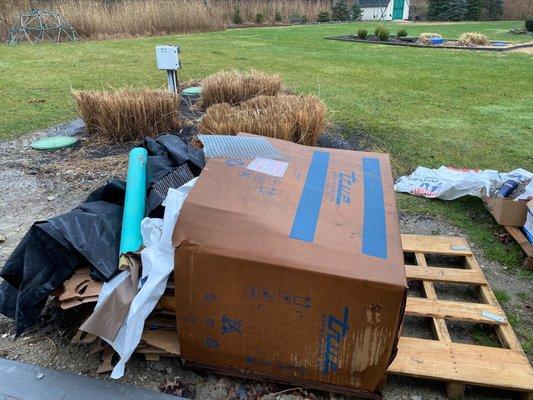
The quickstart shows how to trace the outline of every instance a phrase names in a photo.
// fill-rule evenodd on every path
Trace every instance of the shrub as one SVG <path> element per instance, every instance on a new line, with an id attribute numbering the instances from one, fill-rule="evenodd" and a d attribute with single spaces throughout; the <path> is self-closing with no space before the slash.
<path id="1" fill-rule="evenodd" d="M 348 8 L 347 1 L 345 0 L 336 0 L 332 7 L 332 20 L 337 21 L 348 21 L 350 17 L 349 9 Z"/>
<path id="2" fill-rule="evenodd" d="M 323 132 L 325 125 L 325 115 L 326 109 L 322 101 L 315 96 L 278 95 L 276 96 L 260 96 L 233 107 L 227 103 L 213 105 L 208 108 L 199 126 L 200 132 L 207 134 L 235 134 L 243 132 L 282 139 L 306 145 L 316 145 L 317 137 Z"/>
<path id="3" fill-rule="evenodd" d="M 350 10 L 350 20 L 354 21 L 358 21 L 362 19 L 362 11 L 360 6 L 357 0 L 353 2 L 353 3 Z"/>
<path id="4" fill-rule="evenodd" d="M 234 70 L 232 71 L 221 71 L 205 78 L 201 83 L 202 91 L 200 102 L 201 107 L 206 108 L 217 103 L 230 103 L 231 105 L 239 103 L 260 95 L 265 95 L 272 96 L 282 93 L 283 89 L 282 79 L 279 75 L 268 74 L 255 70 L 245 73 Z"/>
<path id="5" fill-rule="evenodd" d="M 389 30 L 384 27 L 378 30 L 378 34 L 377 35 L 380 41 L 386 41 L 389 39 L 390 35 L 390 34 Z"/>
<path id="6" fill-rule="evenodd" d="M 317 22 L 322 23 L 329 22 L 330 20 L 330 16 L 329 11 L 328 11 L 324 10 L 326 11 L 321 11 L 317 16 Z"/>
<path id="7" fill-rule="evenodd" d="M 308 22 L 308 17 L 305 15 L 294 12 L 289 17 L 289 22 L 292 24 L 307 24 Z"/>
<path id="8" fill-rule="evenodd" d="M 397 33 L 397 37 L 404 37 L 408 36 L 408 32 L 404 29 L 400 29 Z"/>
<path id="9" fill-rule="evenodd" d="M 431 44 L 431 38 L 441 38 L 443 37 L 439 34 L 435 33 L 421 33 L 417 41 L 418 44 L 428 45 Z"/>
<path id="10" fill-rule="evenodd" d="M 527 32 L 533 32 L 533 19 L 529 19 L 525 21 L 525 28 Z"/>
<path id="11" fill-rule="evenodd" d="M 235 24 L 241 24 L 243 21 L 242 14 L 241 16 L 241 11 L 240 7 L 235 7 L 232 19 L 232 22 Z"/>
<path id="12" fill-rule="evenodd" d="M 468 33 L 463 33 L 460 37 L 458 41 L 458 45 L 463 46 L 486 46 L 490 44 L 490 42 L 485 35 L 481 34 L 482 33 L 470 32 L 466 32 Z"/>
<path id="13" fill-rule="evenodd" d="M 359 29 L 357 33 L 358 38 L 363 40 L 367 38 L 368 34 L 368 31 L 365 29 Z"/>
<path id="14" fill-rule="evenodd" d="M 80 114 L 90 135 L 100 140 L 115 142 L 138 140 L 146 136 L 154 137 L 163 132 L 177 132 L 180 128 L 179 115 L 180 97 L 169 91 L 146 90 L 139 89 L 135 90 L 127 89 L 109 92 L 97 91 L 72 91 Z"/>
<path id="15" fill-rule="evenodd" d="M 275 20 L 276 22 L 280 22 L 283 21 L 283 13 L 282 15 L 281 11 L 277 10 L 275 13 Z"/>
<path id="16" fill-rule="evenodd" d="M 265 22 L 266 19 L 265 14 L 261 13 L 257 13 L 255 17 L 255 22 L 257 23 L 261 23 Z"/>

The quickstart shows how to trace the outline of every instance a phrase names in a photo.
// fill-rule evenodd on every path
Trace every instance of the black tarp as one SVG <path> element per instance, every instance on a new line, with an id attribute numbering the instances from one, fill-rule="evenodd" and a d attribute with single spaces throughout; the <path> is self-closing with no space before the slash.
<path id="1" fill-rule="evenodd" d="M 119 248 L 125 188 L 125 183 L 119 180 L 115 180 L 91 193 L 83 204 L 67 213 L 33 225 L 21 241 L 5 264 L 0 274 L 4 280 L 0 285 L 0 312 L 15 320 L 17 335 L 32 326 L 37 320 L 51 292 L 57 288 L 79 268 L 89 265 L 91 269 L 91 275 L 98 279 L 107 281 L 117 273 Z"/>
<path id="2" fill-rule="evenodd" d="M 36 324 L 49 295 L 74 273 L 76 269 L 86 266 L 91 266 L 91 275 L 96 279 L 107 281 L 118 272 L 120 240 L 125 190 L 125 181 L 113 180 L 106 185 L 93 191 L 80 206 L 67 213 L 33 225 L 13 252 L 0 273 L 0 277 L 4 279 L 0 284 L 0 312 L 15 321 L 17 335 Z M 147 137 L 142 145 L 148 150 L 147 173 L 148 200 L 147 215 L 154 217 L 162 216 L 164 211 L 161 204 L 165 197 L 169 187 L 177 188 L 199 174 L 205 165 L 203 151 L 190 146 L 187 141 L 174 134 L 165 134 L 153 139 Z"/>

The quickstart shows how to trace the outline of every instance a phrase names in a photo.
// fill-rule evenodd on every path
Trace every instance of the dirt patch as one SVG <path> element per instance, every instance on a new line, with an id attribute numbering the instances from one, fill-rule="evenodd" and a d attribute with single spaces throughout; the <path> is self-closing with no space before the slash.
<path id="1" fill-rule="evenodd" d="M 385 150 L 385 146 L 379 138 L 364 130 L 359 128 L 351 128 L 342 124 L 337 124 L 339 125 L 332 126 L 324 133 L 318 137 L 317 144 L 319 147 L 343 149 L 359 151 L 371 151 L 382 152 Z"/>
<path id="2" fill-rule="evenodd" d="M 127 167 L 127 153 L 134 143 L 116 145 L 90 144 L 81 133 L 78 146 L 50 153 L 44 153 L 31 149 L 30 143 L 37 138 L 65 132 L 60 128 L 35 133 L 16 140 L 0 143 L 0 180 L 2 187 L 0 194 L 0 235 L 6 236 L 6 241 L 0 244 L 0 266 L 4 263 L 33 222 L 66 212 L 77 206 L 88 193 L 113 177 L 123 178 Z M 21 337 L 14 340 L 13 323 L 8 319 L 0 315 L 0 356 L 7 358 L 94 377 L 100 361 L 98 354 L 90 354 L 93 345 L 74 345 L 69 342 L 88 311 L 83 308 L 62 311 L 53 299 L 46 306 L 40 324 Z M 263 382 L 228 378 L 205 372 L 183 369 L 176 359 L 163 359 L 157 362 L 148 362 L 136 354 L 127 365 L 125 377 L 120 382 L 158 391 L 166 380 L 179 383 L 177 387 L 185 389 L 181 395 L 209 400 L 243 398 L 254 393 L 258 396 L 283 390 L 288 388 Z M 520 325 L 525 332 L 533 330 L 533 316 L 529 309 L 528 300 L 523 300 L 525 294 L 531 299 L 531 288 L 528 282 L 519 280 L 499 264 L 488 261 L 477 247 L 472 246 L 477 258 L 493 288 L 507 293 L 509 298 L 505 307 L 520 318 Z M 393 376 L 389 378 L 384 393 L 386 399 L 395 400 L 446 399 L 442 383 Z M 438 218 L 400 213 L 401 231 L 407 233 L 466 236 L 464 232 Z M 347 148 L 359 150 L 378 150 L 383 147 L 378 139 L 363 132 L 341 136 L 339 132 L 346 132 L 343 126 L 330 131 L 319 140 L 322 146 Z M 509 393 L 476 388 L 467 391 L 464 399 L 483 399 L 500 400 L 513 398 Z M 416 321 L 405 330 L 410 335 L 426 338 L 429 323 Z M 345 397 L 316 391 L 306 397 L 320 399 L 341 399 Z M 305 397 L 300 390 L 279 395 L 278 399 L 301 399 Z M 458 334 L 461 341 L 473 340 L 470 330 L 466 329 Z M 194 135 L 194 128 L 187 130 L 187 135 Z M 106 374 L 97 377 L 104 380 L 110 380 Z M 454 293 L 445 293 L 449 298 L 454 298 Z"/>

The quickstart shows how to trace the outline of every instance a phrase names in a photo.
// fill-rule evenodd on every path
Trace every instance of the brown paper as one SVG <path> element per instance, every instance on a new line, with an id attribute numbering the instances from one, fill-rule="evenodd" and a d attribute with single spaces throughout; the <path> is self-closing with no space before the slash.
<path id="1" fill-rule="evenodd" d="M 131 257 L 126 257 L 128 261 L 129 265 L 130 276 L 123 281 L 106 299 L 101 306 L 96 309 L 82 325 L 80 329 L 110 341 L 114 340 L 128 313 L 132 301 L 138 291 L 140 265 L 138 261 Z"/>

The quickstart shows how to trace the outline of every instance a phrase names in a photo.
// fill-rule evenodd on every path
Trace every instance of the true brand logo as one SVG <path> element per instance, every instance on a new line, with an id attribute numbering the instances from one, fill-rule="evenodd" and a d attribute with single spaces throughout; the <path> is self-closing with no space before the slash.
<path id="1" fill-rule="evenodd" d="M 323 366 L 323 373 L 327 374 L 331 371 L 336 372 L 338 367 L 339 349 L 341 341 L 344 339 L 349 328 L 348 322 L 349 316 L 349 307 L 344 307 L 342 320 L 333 315 L 329 315 L 327 318 L 327 329 L 325 343 Z"/>
<path id="2" fill-rule="evenodd" d="M 350 191 L 352 186 L 356 181 L 356 176 L 355 171 L 350 173 L 338 172 L 338 184 L 336 194 L 336 202 L 337 206 L 341 206 L 342 203 L 350 204 L 351 198 L 351 193 Z"/>

